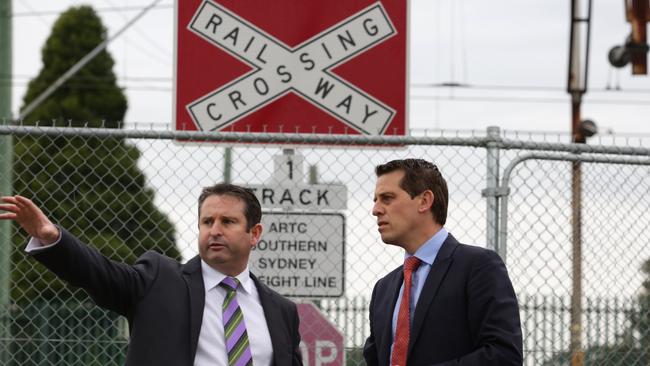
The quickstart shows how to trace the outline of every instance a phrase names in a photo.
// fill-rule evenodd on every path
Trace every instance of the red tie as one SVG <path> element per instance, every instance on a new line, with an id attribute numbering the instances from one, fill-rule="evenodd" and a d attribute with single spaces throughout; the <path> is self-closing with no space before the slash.
<path id="1" fill-rule="evenodd" d="M 409 343 L 410 325 L 410 296 L 413 271 L 417 269 L 421 262 L 417 257 L 413 256 L 407 258 L 404 264 L 404 280 L 403 293 L 398 314 L 397 323 L 391 361 L 391 366 L 406 366 L 407 352 Z"/>

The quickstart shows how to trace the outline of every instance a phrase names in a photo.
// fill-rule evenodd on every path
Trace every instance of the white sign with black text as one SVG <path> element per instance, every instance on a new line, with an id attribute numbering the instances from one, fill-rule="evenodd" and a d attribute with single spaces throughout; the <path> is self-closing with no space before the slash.
<path id="1" fill-rule="evenodd" d="M 250 260 L 250 270 L 264 283 L 285 296 L 304 297 L 337 297 L 343 295 L 344 289 L 345 216 L 338 213 L 285 213 L 265 212 L 262 217 L 264 231 L 261 238 L 252 252 Z"/>
<path id="2" fill-rule="evenodd" d="M 250 189 L 256 196 L 260 202 L 263 208 L 278 208 L 308 210 L 341 210 L 346 208 L 347 194 L 346 186 L 342 185 L 322 184 L 306 185 L 308 184 L 300 184 L 298 185 L 247 185 L 246 188 Z"/>
<path id="3" fill-rule="evenodd" d="M 245 185 L 248 189 L 252 190 L 260 202 L 262 207 L 266 209 L 281 209 L 318 211 L 327 210 L 341 210 L 346 209 L 347 199 L 347 187 L 341 184 L 304 184 L 304 175 L 303 171 L 304 157 L 298 154 L 283 154 L 274 156 L 274 170 L 270 183 L 259 185 Z"/>

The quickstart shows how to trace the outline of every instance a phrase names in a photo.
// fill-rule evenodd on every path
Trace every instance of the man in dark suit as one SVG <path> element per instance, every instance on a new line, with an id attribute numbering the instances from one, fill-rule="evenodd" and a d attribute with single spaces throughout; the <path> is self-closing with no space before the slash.
<path id="1" fill-rule="evenodd" d="M 503 261 L 495 252 L 482 248 L 461 244 L 443 228 L 446 220 L 448 196 L 446 183 L 436 166 L 422 159 L 393 160 L 376 168 L 377 179 L 372 214 L 377 217 L 378 230 L 384 243 L 402 247 L 405 251 L 405 264 L 378 281 L 373 291 L 370 306 L 370 334 L 364 346 L 364 358 L 369 366 L 471 365 L 475 366 L 492 365 L 497 366 L 522 365 L 522 339 L 517 300 Z"/>
<path id="2" fill-rule="evenodd" d="M 96 250 L 82 243 L 65 230 L 54 225 L 33 202 L 21 196 L 3 197 L 0 219 L 14 219 L 32 237 L 26 251 L 70 285 L 83 287 L 99 306 L 115 311 L 128 319 L 130 327 L 130 339 L 126 364 L 131 366 L 152 365 L 194 366 L 221 365 L 302 365 L 299 347 L 299 320 L 295 304 L 281 296 L 260 282 L 248 269 L 248 259 L 262 232 L 260 204 L 254 194 L 244 188 L 228 184 L 219 184 L 203 189 L 199 201 L 199 254 L 184 265 L 152 251 L 143 254 L 133 266 L 111 261 Z"/>

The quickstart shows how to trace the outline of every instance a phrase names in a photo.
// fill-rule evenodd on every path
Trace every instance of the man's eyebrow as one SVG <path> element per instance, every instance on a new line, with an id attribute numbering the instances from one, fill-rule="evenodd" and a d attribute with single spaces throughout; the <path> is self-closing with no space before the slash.
<path id="1" fill-rule="evenodd" d="M 376 194 L 373 199 L 373 201 L 376 201 L 377 199 L 377 197 L 383 198 L 387 196 L 392 196 L 394 195 L 393 192 L 383 192 Z"/>

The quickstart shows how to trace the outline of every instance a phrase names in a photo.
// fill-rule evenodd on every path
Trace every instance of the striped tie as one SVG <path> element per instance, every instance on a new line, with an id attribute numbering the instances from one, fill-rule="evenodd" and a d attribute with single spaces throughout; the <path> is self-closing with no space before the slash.
<path id="1" fill-rule="evenodd" d="M 249 342 L 243 315 L 236 298 L 236 292 L 237 288 L 240 284 L 236 278 L 231 277 L 227 277 L 219 284 L 226 289 L 227 293 L 222 306 L 225 340 L 229 366 L 251 366 L 253 365 Z"/>

